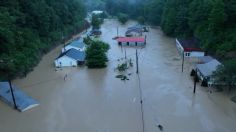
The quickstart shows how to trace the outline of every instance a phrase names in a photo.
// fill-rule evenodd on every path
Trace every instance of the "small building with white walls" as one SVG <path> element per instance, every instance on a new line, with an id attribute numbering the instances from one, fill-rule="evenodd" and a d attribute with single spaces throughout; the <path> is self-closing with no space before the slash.
<path id="1" fill-rule="evenodd" d="M 64 67 L 73 66 L 73 67 L 84 64 L 85 60 L 85 51 L 80 51 L 73 48 L 72 48 L 68 50 L 67 51 L 62 53 L 55 59 L 54 63 L 56 67 Z"/>
<path id="2" fill-rule="evenodd" d="M 84 42 L 83 44 L 83 39 L 78 39 L 80 40 L 76 40 L 72 42 L 67 45 L 65 45 L 62 49 L 62 53 L 73 48 L 74 49 L 78 50 L 79 51 L 85 51 L 86 48 Z"/>
<path id="3" fill-rule="evenodd" d="M 121 46 L 145 46 L 146 44 L 146 38 L 142 37 L 120 37 L 116 40 L 118 41 L 118 45 Z"/>
<path id="4" fill-rule="evenodd" d="M 205 53 L 200 47 L 198 42 L 196 38 L 186 39 L 177 39 L 176 37 L 176 46 L 178 51 L 180 55 L 183 55 L 184 53 L 184 57 L 200 57 L 205 55 Z"/>

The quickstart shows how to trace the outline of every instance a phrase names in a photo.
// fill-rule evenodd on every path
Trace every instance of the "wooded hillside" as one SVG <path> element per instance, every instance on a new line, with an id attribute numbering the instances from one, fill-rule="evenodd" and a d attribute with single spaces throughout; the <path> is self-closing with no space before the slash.
<path id="1" fill-rule="evenodd" d="M 160 26 L 166 35 L 174 37 L 183 37 L 181 38 L 195 37 L 200 40 L 201 46 L 209 53 L 217 55 L 219 57 L 228 57 L 234 55 L 236 56 L 236 0 L 115 0 L 96 0 L 99 1 L 105 1 L 106 3 L 105 9 L 112 15 L 117 15 L 117 13 L 124 13 L 128 15 L 132 18 L 138 20 L 140 18 L 144 18 L 145 22 L 154 25 Z"/>
<path id="2" fill-rule="evenodd" d="M 22 75 L 26 75 L 26 73 L 33 69 L 33 68 L 39 61 L 42 55 L 55 45 L 64 39 L 82 29 L 83 27 L 84 18 L 86 13 L 83 4 L 78 0 L 0 0 L 0 60 L 5 62 L 0 64 L 0 79 L 9 77 L 12 78 L 16 76 Z"/>

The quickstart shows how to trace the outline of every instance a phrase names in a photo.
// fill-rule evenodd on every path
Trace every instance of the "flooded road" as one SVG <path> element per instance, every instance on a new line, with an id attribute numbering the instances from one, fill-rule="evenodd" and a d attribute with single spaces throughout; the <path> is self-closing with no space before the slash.
<path id="1" fill-rule="evenodd" d="M 135 49 L 127 47 L 120 48 L 112 38 L 117 35 L 117 26 L 119 30 L 119 35 L 123 35 L 128 27 L 134 24 L 134 22 L 130 22 L 125 25 L 121 25 L 117 22 L 113 20 L 106 20 L 101 28 L 103 33 L 101 39 L 110 44 L 111 48 L 108 54 L 109 60 L 107 69 L 87 69 L 87 67 L 69 68 L 64 68 L 56 72 L 52 61 L 59 55 L 62 45 L 44 56 L 39 65 L 26 78 L 14 80 L 13 84 L 19 87 L 28 94 L 40 102 L 39 106 L 23 113 L 19 113 L 8 106 L 4 103 L 0 101 L 0 128 L 1 132 L 95 132 L 143 132 L 143 127 L 146 132 L 156 132 L 160 131 L 156 125 L 161 124 L 166 132 L 181 132 L 185 131 L 198 132 L 233 132 L 236 128 L 236 107 L 225 94 L 219 93 L 207 94 L 207 89 L 197 86 L 197 93 L 193 96 L 193 82 L 189 75 L 192 66 L 188 60 L 185 64 L 184 73 L 181 72 L 181 59 L 175 47 L 175 40 L 166 36 L 157 28 L 151 28 L 147 34 L 147 44 L 145 48 L 138 48 L 139 62 L 139 78 L 136 73 L 136 67 L 129 69 L 130 76 L 128 81 L 122 81 L 114 77 L 118 74 L 114 69 L 120 63 L 117 59 L 124 58 L 124 49 L 127 53 L 127 58 L 135 59 Z M 141 97 L 143 102 L 143 111 L 141 111 Z M 62 79 L 68 74 L 67 80 Z"/>

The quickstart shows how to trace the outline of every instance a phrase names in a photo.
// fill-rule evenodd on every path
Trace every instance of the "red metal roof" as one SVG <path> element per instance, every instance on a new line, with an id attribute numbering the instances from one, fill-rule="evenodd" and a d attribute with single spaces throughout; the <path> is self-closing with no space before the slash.
<path id="1" fill-rule="evenodd" d="M 121 37 L 116 40 L 119 42 L 145 42 L 145 38 L 139 37 Z"/>

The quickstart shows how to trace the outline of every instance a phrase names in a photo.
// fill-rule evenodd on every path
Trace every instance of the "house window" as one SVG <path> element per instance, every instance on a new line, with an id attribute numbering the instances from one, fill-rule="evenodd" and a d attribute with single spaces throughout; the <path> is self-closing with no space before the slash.
<path id="1" fill-rule="evenodd" d="M 187 57 L 191 56 L 190 55 L 190 52 L 186 52 L 185 55 Z"/>

